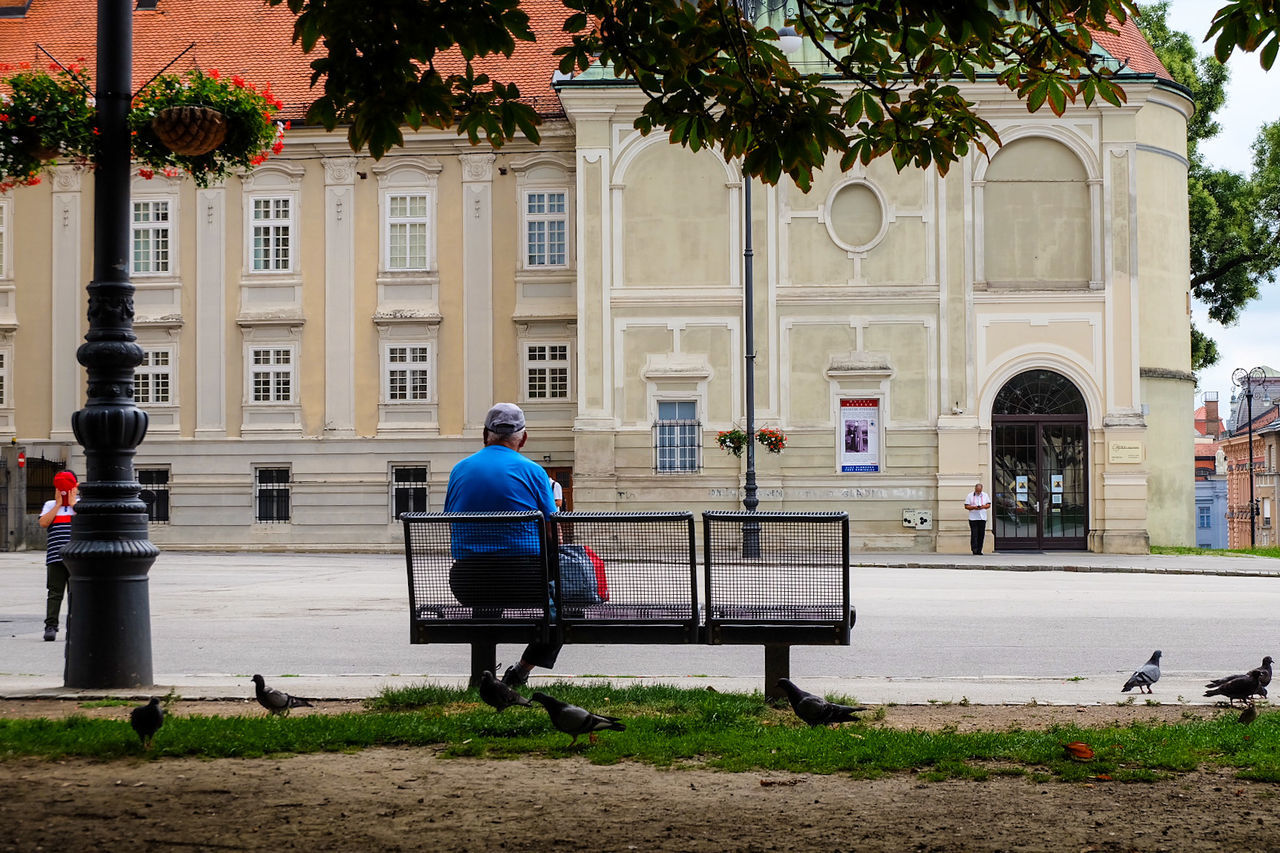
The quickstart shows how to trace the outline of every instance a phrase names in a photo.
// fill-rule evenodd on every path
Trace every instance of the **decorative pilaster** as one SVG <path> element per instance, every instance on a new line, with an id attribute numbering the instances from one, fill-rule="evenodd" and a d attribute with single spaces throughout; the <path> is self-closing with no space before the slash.
<path id="1" fill-rule="evenodd" d="M 462 216 L 464 317 L 463 326 L 465 333 L 463 370 L 468 379 L 465 385 L 464 428 L 482 429 L 484 417 L 493 402 L 494 376 L 493 344 L 492 185 L 493 167 L 496 157 L 493 153 L 459 155 L 463 170 Z"/>
<path id="2" fill-rule="evenodd" d="M 324 160 L 325 180 L 325 407 L 324 433 L 331 436 L 355 436 L 355 377 L 353 353 L 355 335 L 354 190 L 356 157 L 328 157 Z"/>
<path id="3" fill-rule="evenodd" d="M 75 354 L 81 335 L 80 319 L 83 315 L 82 268 L 82 168 L 75 166 L 58 166 L 53 169 L 51 265 L 52 294 L 49 347 L 49 363 L 51 371 L 52 440 L 71 441 L 71 416 L 81 402 L 81 377 Z"/>
<path id="4" fill-rule="evenodd" d="M 219 183 L 205 189 L 197 190 L 195 216 L 196 223 L 195 279 L 196 321 L 195 325 L 196 383 L 195 430 L 197 437 L 222 438 L 226 437 L 227 354 L 226 339 L 226 193 L 225 184 Z"/>

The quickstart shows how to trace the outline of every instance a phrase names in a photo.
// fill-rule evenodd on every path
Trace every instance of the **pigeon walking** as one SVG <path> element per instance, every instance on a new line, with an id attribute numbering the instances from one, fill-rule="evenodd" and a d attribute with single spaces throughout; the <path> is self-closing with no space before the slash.
<path id="1" fill-rule="evenodd" d="M 595 732 L 603 730 L 625 731 L 625 725 L 617 718 L 593 713 L 582 708 L 562 701 L 541 692 L 534 692 L 531 698 L 545 707 L 554 727 L 563 732 L 573 736 L 570 746 L 574 745 L 578 736 L 588 734 L 594 743 Z"/>
<path id="2" fill-rule="evenodd" d="M 1252 695 L 1267 696 L 1266 688 L 1261 686 L 1259 670 L 1252 670 L 1248 673 L 1239 674 L 1216 680 L 1208 685 L 1211 689 L 1207 690 L 1203 695 L 1207 697 L 1218 695 L 1228 698 L 1229 702 L 1233 705 L 1237 700 L 1252 705 Z"/>
<path id="3" fill-rule="evenodd" d="M 1140 693 L 1152 693 L 1151 686 L 1160 679 L 1160 660 L 1163 653 L 1159 650 L 1155 650 L 1148 661 L 1131 675 L 1122 688 L 1122 692 L 1127 692 L 1137 686 Z"/>
<path id="4" fill-rule="evenodd" d="M 293 707 L 312 707 L 309 701 L 272 688 L 266 687 L 263 676 L 256 673 L 252 678 L 255 685 L 255 694 L 258 702 L 273 715 L 287 715 Z"/>
<path id="5" fill-rule="evenodd" d="M 493 672 L 483 671 L 481 675 L 478 690 L 480 697 L 488 704 L 500 712 L 513 705 L 531 706 L 530 700 L 518 693 L 515 689 L 496 678 Z"/>
<path id="6" fill-rule="evenodd" d="M 822 697 L 804 691 L 788 679 L 782 678 L 776 683 L 786 691 L 791 705 L 797 716 L 811 726 L 826 725 L 843 722 L 856 721 L 855 712 L 866 710 L 865 706 L 850 706 L 830 702 Z"/>
<path id="7" fill-rule="evenodd" d="M 144 749 L 150 749 L 153 737 L 163 724 L 164 714 L 159 697 L 152 697 L 147 704 L 134 708 L 130 715 L 130 724 L 139 737 Z"/>

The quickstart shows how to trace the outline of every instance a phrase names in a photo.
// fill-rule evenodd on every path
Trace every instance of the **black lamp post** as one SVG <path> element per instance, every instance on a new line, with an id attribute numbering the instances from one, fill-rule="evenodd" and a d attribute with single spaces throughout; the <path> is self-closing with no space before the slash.
<path id="1" fill-rule="evenodd" d="M 147 573 L 159 552 L 148 538 L 148 517 L 133 470 L 133 456 L 146 431 L 148 418 L 134 403 L 134 369 L 144 357 L 132 329 L 134 288 L 129 279 L 131 142 L 127 120 L 132 94 L 132 0 L 98 0 L 96 111 L 99 143 L 95 170 L 93 279 L 87 287 L 89 329 L 76 357 L 87 370 L 87 405 L 72 415 L 73 432 L 85 451 L 86 469 L 69 544 L 61 551 L 71 579 L 64 682 L 68 688 L 104 688 L 148 685 L 153 682 Z"/>
<path id="2" fill-rule="evenodd" d="M 1256 522 L 1258 511 L 1255 496 L 1255 472 L 1254 463 L 1252 403 L 1254 385 L 1262 381 L 1266 374 L 1261 366 L 1247 370 L 1243 368 L 1235 370 L 1232 376 L 1233 384 L 1243 389 L 1246 402 L 1247 412 L 1249 494 L 1250 548 L 1256 547 Z"/>

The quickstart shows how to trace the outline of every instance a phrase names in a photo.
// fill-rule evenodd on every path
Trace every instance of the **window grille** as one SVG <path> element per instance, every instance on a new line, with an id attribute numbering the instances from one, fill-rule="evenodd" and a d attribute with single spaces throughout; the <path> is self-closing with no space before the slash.
<path id="1" fill-rule="evenodd" d="M 701 443 L 701 425 L 696 416 L 697 406 L 695 401 L 661 401 L 658 405 L 658 418 L 653 425 L 653 437 L 655 452 L 655 470 L 659 473 L 684 473 L 700 471 Z"/>
<path id="2" fill-rule="evenodd" d="M 255 470 L 255 523 L 286 523 L 291 520 L 290 509 L 290 492 L 291 486 L 290 469 L 286 467 L 274 468 L 259 468 Z"/>
<path id="3" fill-rule="evenodd" d="M 167 468 L 140 468 L 136 471 L 139 482 L 143 489 L 142 498 L 147 504 L 149 521 L 153 523 L 168 523 L 170 518 L 169 479 L 170 473 Z"/>
<path id="4" fill-rule="evenodd" d="M 392 468 L 393 494 L 393 507 L 394 517 L 398 519 L 404 512 L 428 512 L 427 489 L 427 468 L 423 466 L 398 466 Z"/>

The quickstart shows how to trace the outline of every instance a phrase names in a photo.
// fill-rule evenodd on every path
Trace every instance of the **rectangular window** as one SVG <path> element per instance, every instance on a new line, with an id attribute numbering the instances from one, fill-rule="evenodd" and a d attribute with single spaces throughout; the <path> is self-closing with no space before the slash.
<path id="1" fill-rule="evenodd" d="M 0 202 L 0 278 L 7 277 L 8 269 L 7 265 L 8 261 L 7 250 L 9 226 L 8 207 L 7 203 Z"/>
<path id="2" fill-rule="evenodd" d="M 398 519 L 404 512 L 427 512 L 427 468 L 423 466 L 399 466 L 392 468 L 393 502 L 394 517 Z"/>
<path id="3" fill-rule="evenodd" d="M 396 271 L 425 270 L 429 268 L 430 222 L 429 216 L 430 198 L 427 193 L 415 194 L 396 194 L 387 196 L 387 269 Z"/>
<path id="4" fill-rule="evenodd" d="M 7 396 L 9 385 L 9 359 L 7 351 L 0 351 L 0 407 L 6 407 L 9 405 Z"/>
<path id="5" fill-rule="evenodd" d="M 137 404 L 166 405 L 172 404 L 172 353 L 168 350 L 145 350 L 143 360 L 135 369 L 134 377 L 135 391 L 135 400 Z"/>
<path id="6" fill-rule="evenodd" d="M 387 361 L 386 374 L 388 402 L 403 402 L 426 401 L 431 400 L 430 383 L 430 347 L 423 345 L 398 345 L 387 347 Z"/>
<path id="7" fill-rule="evenodd" d="M 136 471 L 139 483 L 142 487 L 142 498 L 147 505 L 149 521 L 153 523 L 168 523 L 170 519 L 169 486 L 169 470 L 165 468 L 140 468 Z"/>
<path id="8" fill-rule="evenodd" d="M 143 200 L 132 202 L 132 272 L 139 275 L 170 273 L 170 221 L 169 200 Z"/>
<path id="9" fill-rule="evenodd" d="M 525 195 L 526 263 L 527 267 L 567 266 L 567 240 L 568 226 L 567 193 L 563 191 L 531 191 Z"/>
<path id="10" fill-rule="evenodd" d="M 252 244 L 252 271 L 271 272 L 288 271 L 292 270 L 292 199 L 287 198 L 255 198 L 252 202 L 251 228 Z"/>
<path id="11" fill-rule="evenodd" d="M 1212 527 L 1212 510 L 1210 505 L 1197 505 L 1198 521 L 1198 528 L 1205 529 Z"/>
<path id="12" fill-rule="evenodd" d="M 255 468 L 255 523 L 284 523 L 290 521 L 290 469 L 286 467 Z"/>
<path id="13" fill-rule="evenodd" d="M 250 388 L 251 392 L 250 399 L 256 403 L 287 403 L 293 401 L 294 368 L 291 348 L 253 348 L 251 352 Z"/>
<path id="14" fill-rule="evenodd" d="M 531 400 L 556 399 L 568 399 L 570 386 L 569 365 L 569 345 L 560 343 L 552 344 L 528 344 L 526 350 L 526 397 Z"/>
<path id="15" fill-rule="evenodd" d="M 697 418 L 697 405 L 695 401 L 659 401 L 658 406 L 658 417 L 654 424 L 655 468 L 658 473 L 696 472 L 700 469 L 701 425 Z"/>

